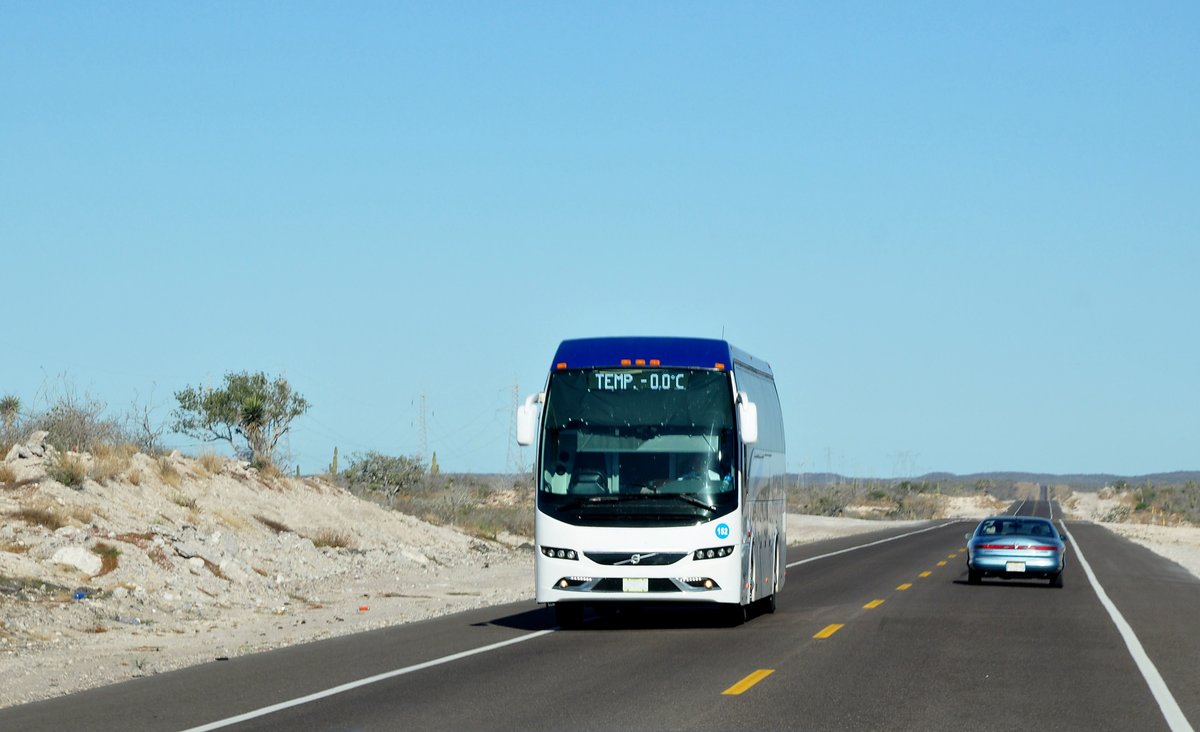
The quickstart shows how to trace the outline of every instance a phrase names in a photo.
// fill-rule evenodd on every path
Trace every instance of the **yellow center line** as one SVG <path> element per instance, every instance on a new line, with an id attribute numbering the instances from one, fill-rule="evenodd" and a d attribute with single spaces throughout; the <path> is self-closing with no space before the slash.
<path id="1" fill-rule="evenodd" d="M 925 578 L 931 576 L 932 572 L 930 571 L 924 571 L 919 574 L 920 577 Z"/>
<path id="2" fill-rule="evenodd" d="M 881 599 L 876 599 L 863 606 L 864 609 L 873 609 L 883 604 L 885 600 Z"/>
<path id="3" fill-rule="evenodd" d="M 759 669 L 750 674 L 721 693 L 724 695 L 740 695 L 774 672 L 774 669 Z"/>
<path id="4" fill-rule="evenodd" d="M 911 588 L 912 584 L 910 583 L 906 583 L 899 585 L 896 589 L 899 591 L 903 591 L 908 589 Z"/>
<path id="5" fill-rule="evenodd" d="M 937 566 L 942 567 L 946 566 L 948 562 L 944 560 L 937 562 Z"/>
<path id="6" fill-rule="evenodd" d="M 949 560 L 950 559 L 953 559 L 957 557 L 957 553 L 953 554 L 948 555 Z"/>
<path id="7" fill-rule="evenodd" d="M 830 624 L 813 636 L 816 639 L 823 639 L 828 638 L 842 628 L 845 624 Z"/>

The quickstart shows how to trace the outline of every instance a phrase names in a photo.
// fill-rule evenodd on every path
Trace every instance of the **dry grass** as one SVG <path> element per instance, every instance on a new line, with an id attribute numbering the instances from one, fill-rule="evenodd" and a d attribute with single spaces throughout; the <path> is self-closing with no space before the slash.
<path id="1" fill-rule="evenodd" d="M 114 480 L 119 477 L 130 468 L 136 450 L 130 445 L 111 446 L 105 445 L 97 445 L 93 454 L 93 462 L 88 474 L 94 480 L 100 483 L 106 483 Z"/>
<path id="2" fill-rule="evenodd" d="M 101 570 L 97 576 L 102 576 L 110 573 L 116 569 L 118 565 L 118 558 L 121 553 L 119 549 L 109 544 L 103 542 L 99 542 L 90 550 L 101 558 L 102 562 Z"/>
<path id="3" fill-rule="evenodd" d="M 167 485 L 176 488 L 181 487 L 183 479 L 181 474 L 174 466 L 168 458 L 164 457 L 160 457 L 156 463 L 158 475 L 161 481 Z"/>
<path id="4" fill-rule="evenodd" d="M 17 481 L 17 474 L 14 468 L 10 464 L 4 463 L 0 465 L 0 484 L 15 484 Z"/>
<path id="5" fill-rule="evenodd" d="M 221 472 L 226 462 L 226 458 L 211 452 L 204 452 L 197 458 L 199 466 L 203 468 L 206 473 L 210 475 L 215 475 Z"/>
<path id="6" fill-rule="evenodd" d="M 20 543 L 6 542 L 1 544 L 0 545 L 0 551 L 15 554 L 23 554 L 27 553 L 32 549 L 31 545 Z"/>
<path id="7" fill-rule="evenodd" d="M 92 507 L 88 506 L 73 506 L 68 510 L 69 518 L 73 519 L 84 525 L 91 523 L 95 516 L 100 512 Z M 101 513 L 102 518 L 105 517 Z"/>
<path id="8" fill-rule="evenodd" d="M 140 486 L 144 478 L 142 471 L 139 469 L 134 469 L 127 474 L 126 479 L 131 485 Z"/>
<path id="9" fill-rule="evenodd" d="M 65 486 L 77 489 L 81 489 L 88 476 L 88 469 L 86 463 L 75 453 L 60 453 L 47 467 L 47 475 Z"/>
<path id="10" fill-rule="evenodd" d="M 177 493 L 170 498 L 172 502 L 181 507 L 192 510 L 197 509 L 197 502 L 196 498 L 181 493 Z"/>
<path id="11" fill-rule="evenodd" d="M 243 517 L 245 516 L 230 511 L 218 510 L 215 513 L 216 518 L 230 528 L 236 530 L 247 530 L 252 528 L 253 524 Z"/>
<path id="12" fill-rule="evenodd" d="M 314 545 L 318 548 L 328 547 L 337 548 L 344 548 L 348 549 L 353 548 L 353 541 L 349 532 L 333 530 L 334 529 L 322 529 L 311 539 Z"/>
<path id="13" fill-rule="evenodd" d="M 67 519 L 55 512 L 46 508 L 22 508 L 6 514 L 11 518 L 23 521 L 27 524 L 41 526 L 50 530 L 54 531 L 67 525 Z"/>

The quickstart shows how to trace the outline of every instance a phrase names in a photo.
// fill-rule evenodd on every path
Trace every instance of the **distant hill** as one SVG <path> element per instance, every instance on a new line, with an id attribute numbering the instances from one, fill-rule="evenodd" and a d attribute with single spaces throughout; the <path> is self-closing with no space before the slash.
<path id="1" fill-rule="evenodd" d="M 909 478 L 883 478 L 846 476 L 834 473 L 814 473 L 790 474 L 790 479 L 801 484 L 816 485 L 832 485 L 857 481 L 892 483 L 904 481 L 973 484 L 985 479 L 999 485 L 1022 483 L 1033 483 L 1049 485 L 1068 485 L 1075 489 L 1094 490 L 1123 481 L 1133 486 L 1149 482 L 1158 485 L 1181 485 L 1191 481 L 1200 483 L 1200 471 L 1180 471 L 1131 476 L 1108 474 L 1054 474 L 1011 471 L 996 471 L 960 475 L 946 472 L 935 472 Z"/>

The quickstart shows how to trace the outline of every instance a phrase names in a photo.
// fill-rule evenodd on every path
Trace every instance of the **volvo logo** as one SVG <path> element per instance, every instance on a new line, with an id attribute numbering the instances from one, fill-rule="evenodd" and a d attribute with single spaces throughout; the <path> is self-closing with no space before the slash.
<path id="1" fill-rule="evenodd" d="M 649 559 L 658 555 L 658 552 L 650 552 L 646 553 L 636 553 L 632 554 L 626 559 L 619 561 L 613 563 L 618 566 L 631 564 L 635 565 L 639 564 L 643 559 Z"/>

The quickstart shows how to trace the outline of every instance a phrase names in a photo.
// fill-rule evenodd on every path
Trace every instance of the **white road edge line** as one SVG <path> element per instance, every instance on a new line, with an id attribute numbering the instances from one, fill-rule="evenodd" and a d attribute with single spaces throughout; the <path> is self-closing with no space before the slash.
<path id="1" fill-rule="evenodd" d="M 787 564 L 785 568 L 789 568 L 826 558 L 846 553 L 860 549 L 878 545 L 915 535 L 942 528 L 958 522 L 956 521 L 951 521 L 942 524 L 875 541 L 865 544 L 855 546 L 821 555 L 812 557 Z"/>
<path id="2" fill-rule="evenodd" d="M 1143 676 L 1169 727 L 1174 732 L 1193 732 L 1193 728 L 1183 713 L 1159 672 L 1147 654 L 1131 627 L 1116 607 L 1100 584 L 1089 564 L 1085 559 L 1078 543 L 1072 534 L 1067 530 L 1065 520 L 1060 519 L 1060 523 L 1073 548 L 1078 560 L 1101 603 L 1107 611 L 1117 628 L 1139 670 Z"/>
<path id="3" fill-rule="evenodd" d="M 202 732 L 214 730 L 335 695 L 381 681 L 429 668 L 537 638 L 555 632 L 556 629 L 547 629 L 526 634 L 518 637 L 387 672 L 337 686 L 305 696 L 268 706 L 242 714 L 184 730 L 183 732 Z"/>

